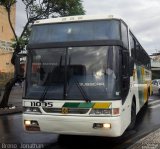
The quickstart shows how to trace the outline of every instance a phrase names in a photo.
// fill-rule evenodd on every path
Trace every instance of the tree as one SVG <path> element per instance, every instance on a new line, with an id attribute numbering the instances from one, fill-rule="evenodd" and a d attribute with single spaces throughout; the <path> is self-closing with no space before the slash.
<path id="1" fill-rule="evenodd" d="M 10 16 L 12 6 L 18 2 L 15 0 L 1 0 L 0 3 L 6 10 L 8 15 L 8 20 L 11 28 L 13 32 L 15 38 L 14 41 L 15 41 L 14 46 L 13 44 L 14 50 L 13 55 L 11 61 L 14 66 L 15 70 L 15 74 L 13 78 L 6 83 L 4 93 L 2 100 L 0 104 L 0 107 L 3 108 L 8 106 L 8 102 L 9 96 L 13 86 L 16 82 L 20 82 L 23 79 L 21 75 L 20 76 L 17 67 L 18 69 L 18 53 L 22 51 L 27 43 L 29 38 L 30 32 L 30 28 L 34 21 L 39 19 L 52 18 L 63 16 L 77 15 L 81 15 L 85 14 L 85 12 L 83 8 L 81 0 L 22 0 L 25 6 L 25 9 L 27 17 L 27 21 L 22 32 L 20 36 L 18 37 L 12 24 Z"/>

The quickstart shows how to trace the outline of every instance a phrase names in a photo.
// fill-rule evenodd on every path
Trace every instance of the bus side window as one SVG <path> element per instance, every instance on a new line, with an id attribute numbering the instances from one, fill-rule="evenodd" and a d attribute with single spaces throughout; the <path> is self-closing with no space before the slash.
<path id="1" fill-rule="evenodd" d="M 121 28 L 122 40 L 124 44 L 125 48 L 129 49 L 128 48 L 128 35 L 127 26 L 123 23 L 121 21 Z"/>
<path id="2" fill-rule="evenodd" d="M 131 54 L 131 58 L 132 56 L 135 60 L 136 56 L 136 47 L 135 49 L 136 45 L 135 47 L 135 41 L 132 35 L 131 34 L 130 32 L 130 42 Z"/>
<path id="3" fill-rule="evenodd" d="M 138 42 L 136 40 L 136 54 L 135 58 L 140 65 L 141 58 L 140 51 L 140 46 Z"/>

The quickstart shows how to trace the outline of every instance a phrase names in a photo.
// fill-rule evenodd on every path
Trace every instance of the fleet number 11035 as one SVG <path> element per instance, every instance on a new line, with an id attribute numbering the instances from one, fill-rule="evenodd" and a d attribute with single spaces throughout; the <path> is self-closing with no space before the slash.
<path id="1" fill-rule="evenodd" d="M 53 103 L 51 102 L 40 102 L 32 101 L 31 103 L 31 107 L 53 107 Z"/>

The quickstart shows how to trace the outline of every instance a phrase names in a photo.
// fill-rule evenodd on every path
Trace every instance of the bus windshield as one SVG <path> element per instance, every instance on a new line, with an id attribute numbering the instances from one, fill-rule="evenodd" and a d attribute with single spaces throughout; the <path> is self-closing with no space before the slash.
<path id="1" fill-rule="evenodd" d="M 29 58 L 29 62 L 27 74 L 27 79 L 26 98 L 34 98 L 39 99 L 43 97 L 45 91 L 46 91 L 45 96 L 46 99 L 64 99 L 64 94 L 66 95 L 65 99 L 74 100 L 84 100 L 86 99 L 95 100 L 120 99 L 120 81 L 119 72 L 120 68 L 119 47 L 117 46 L 93 46 L 91 47 L 70 47 L 62 48 L 40 49 L 30 49 Z"/>
<path id="2" fill-rule="evenodd" d="M 102 20 L 100 21 L 90 21 L 76 22 L 64 23 L 46 24 L 36 25 L 32 26 L 32 31 L 31 36 L 28 44 L 50 43 L 61 42 L 65 42 L 84 41 L 103 40 L 120 40 L 120 24 L 118 20 Z"/>

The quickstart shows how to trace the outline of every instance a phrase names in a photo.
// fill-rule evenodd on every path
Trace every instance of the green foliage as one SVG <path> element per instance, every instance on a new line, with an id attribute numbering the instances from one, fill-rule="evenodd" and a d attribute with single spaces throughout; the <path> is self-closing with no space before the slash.
<path id="1" fill-rule="evenodd" d="M 83 8 L 81 0 L 54 0 L 55 1 L 55 7 L 59 16 L 67 16 L 80 15 L 84 15 L 85 13 L 84 9 Z M 55 17 L 53 13 L 52 17 Z M 52 0 L 50 0 L 52 1 L 54 1 Z"/>
<path id="2" fill-rule="evenodd" d="M 31 31 L 31 27 L 28 26 L 25 31 L 22 37 L 18 37 L 16 41 L 16 39 L 12 39 L 12 44 L 13 42 L 12 47 L 14 49 L 16 49 L 18 45 L 19 47 L 20 51 L 21 50 L 25 49 L 23 48 L 28 44 L 29 36 Z"/>
<path id="3" fill-rule="evenodd" d="M 5 7 L 8 12 L 13 4 L 14 5 L 17 1 L 15 0 L 0 0 L 0 5 L 4 6 Z"/>
<path id="4" fill-rule="evenodd" d="M 52 18 L 60 16 L 66 16 L 77 15 L 81 15 L 85 14 L 85 12 L 83 8 L 81 0 L 22 0 L 26 7 L 27 18 L 31 20 L 30 21 L 39 19 L 43 19 L 51 17 Z"/>

